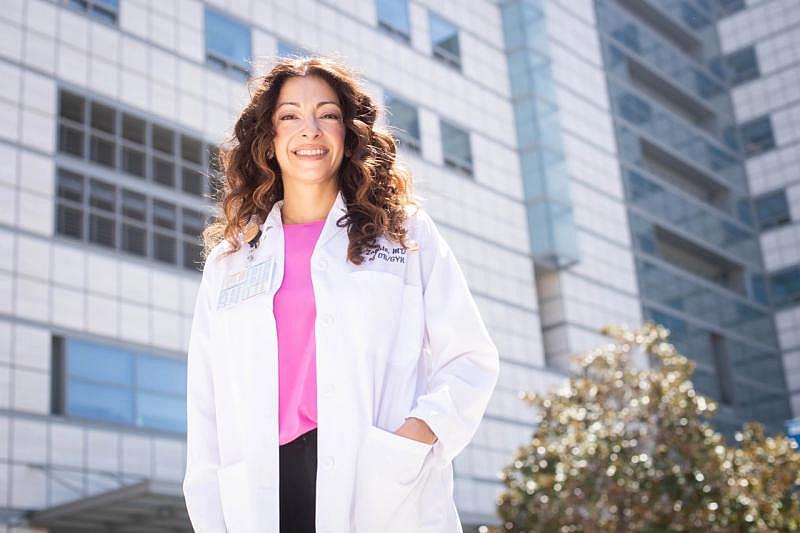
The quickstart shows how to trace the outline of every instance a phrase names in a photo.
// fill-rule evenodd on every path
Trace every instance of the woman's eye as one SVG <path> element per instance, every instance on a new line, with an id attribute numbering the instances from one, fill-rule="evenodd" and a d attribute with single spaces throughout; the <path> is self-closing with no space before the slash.
<path id="1" fill-rule="evenodd" d="M 280 120 L 283 120 L 289 118 L 294 117 L 294 115 L 290 114 L 282 116 Z"/>
<path id="2" fill-rule="evenodd" d="M 328 113 L 324 115 L 323 118 L 328 117 L 333 118 L 331 119 L 339 120 L 339 115 L 335 113 Z"/>

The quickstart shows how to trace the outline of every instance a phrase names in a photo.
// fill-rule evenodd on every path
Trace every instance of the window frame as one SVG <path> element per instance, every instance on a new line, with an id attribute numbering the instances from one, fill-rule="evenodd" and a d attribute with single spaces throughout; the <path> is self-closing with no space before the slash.
<path id="1" fill-rule="evenodd" d="M 180 358 L 133 349 L 129 347 L 108 343 L 102 343 L 80 337 L 53 335 L 51 339 L 53 367 L 54 371 L 51 376 L 51 389 L 53 393 L 50 410 L 52 414 L 80 420 L 88 420 L 121 427 L 163 432 L 171 434 L 185 434 L 187 421 L 185 416 L 186 388 L 179 392 L 161 390 L 154 387 L 149 387 L 139 379 L 141 361 L 163 361 L 178 366 L 178 374 L 186 376 L 186 361 Z M 110 352 L 128 358 L 129 365 L 129 379 L 127 383 L 116 383 L 111 380 L 77 375 L 70 373 L 70 358 L 74 356 L 76 344 L 90 347 L 103 353 Z M 72 388 L 76 384 L 103 387 L 128 395 L 130 409 L 129 416 L 121 420 L 114 417 L 93 416 L 75 411 L 71 401 Z M 140 411 L 140 395 L 158 396 L 164 400 L 174 400 L 183 404 L 183 408 L 177 411 L 181 416 L 178 422 L 183 423 L 178 427 L 143 423 Z"/>
<path id="2" fill-rule="evenodd" d="M 786 268 L 773 272 L 769 274 L 769 289 L 771 300 L 774 306 L 778 308 L 782 308 L 794 306 L 800 303 L 800 265 L 793 265 Z M 799 289 L 795 292 L 789 292 L 786 298 L 779 299 L 776 293 L 776 277 L 791 276 L 797 279 L 796 283 Z"/>
<path id="3" fill-rule="evenodd" d="M 470 131 L 460 127 L 447 120 L 440 118 L 440 139 L 442 147 L 442 151 L 443 161 L 445 166 L 456 170 L 468 177 L 474 179 L 474 156 L 472 148 L 472 144 Z M 466 159 L 446 153 L 445 132 L 446 128 L 450 128 L 456 132 L 465 134 L 469 153 L 469 159 Z"/>
<path id="4" fill-rule="evenodd" d="M 416 153 L 421 153 L 421 148 L 422 142 L 419 115 L 419 108 L 415 105 L 401 97 L 389 91 L 384 91 L 384 105 L 387 111 L 386 119 L 392 133 L 400 145 Z M 405 129 L 394 125 L 391 120 L 392 105 L 396 102 L 414 111 L 418 136 L 415 136 L 410 132 Z"/>
<path id="5" fill-rule="evenodd" d="M 432 56 L 437 60 L 459 71 L 459 73 L 462 69 L 462 64 L 460 38 L 460 31 L 459 27 L 437 13 L 430 11 L 428 13 L 429 34 Z M 459 54 L 455 54 L 449 50 L 437 45 L 434 41 L 433 29 L 435 22 L 443 26 L 449 26 L 454 30 L 456 46 Z"/>
<path id="6" fill-rule="evenodd" d="M 203 30 L 205 61 L 206 66 L 244 82 L 248 81 L 252 75 L 251 64 L 253 57 L 252 30 L 250 26 L 211 6 L 205 4 L 204 9 Z M 212 18 L 216 17 L 224 23 L 234 26 L 238 26 L 246 32 L 248 58 L 242 61 L 236 59 L 209 47 L 209 14 Z"/>
<path id="7" fill-rule="evenodd" d="M 776 190 L 770 191 L 757 196 L 753 200 L 754 209 L 759 228 L 762 231 L 779 227 L 791 223 L 791 213 L 786 195 L 786 190 L 782 188 Z M 770 215 L 766 217 L 761 216 L 766 203 L 776 202 L 780 204 L 777 209 L 769 209 Z"/>
<path id="8" fill-rule="evenodd" d="M 728 53 L 724 58 L 725 67 L 729 83 L 733 87 L 749 82 L 760 77 L 760 66 L 758 62 L 758 57 L 754 45 L 750 45 Z M 752 63 L 746 71 L 736 67 L 744 64 L 745 62 L 750 63 L 752 59 Z"/>
<path id="9" fill-rule="evenodd" d="M 210 164 L 210 156 L 207 143 L 202 137 L 131 111 L 114 103 L 77 91 L 60 87 L 58 92 L 57 127 L 58 143 L 56 149 L 58 155 L 78 159 L 88 164 L 123 174 L 128 177 L 146 182 L 196 198 L 207 198 L 212 191 L 209 174 Z M 92 110 L 100 106 L 110 109 L 114 112 L 113 134 L 91 126 Z M 91 146 L 93 137 L 107 143 L 113 144 L 113 164 L 107 165 L 92 159 Z M 141 122 L 144 129 L 144 145 L 125 136 L 125 118 Z M 67 150 L 62 145 L 64 129 L 81 135 L 81 155 Z M 63 106 L 65 97 L 79 99 L 82 106 L 82 119 L 78 121 L 71 117 L 65 116 Z M 130 172 L 126 167 L 126 152 L 137 152 L 143 156 L 143 175 Z M 156 180 L 154 168 L 156 161 L 172 165 L 171 186 Z M 170 153 L 159 150 L 154 143 L 154 134 L 155 130 L 162 130 L 171 136 L 172 149 Z M 182 150 L 185 139 L 200 146 L 200 162 L 195 161 L 184 157 Z M 184 177 L 188 171 L 202 177 L 199 190 L 188 188 Z"/>
<path id="10" fill-rule="evenodd" d="M 55 0 L 57 4 L 71 11 L 85 15 L 95 21 L 115 27 L 119 27 L 119 17 L 120 9 L 118 0 L 112 0 L 115 5 L 111 6 L 108 0 L 80 0 L 83 6 L 78 5 L 74 0 Z M 97 13 L 105 14 L 105 16 L 97 16 Z"/>
<path id="11" fill-rule="evenodd" d="M 204 228 L 210 218 L 208 213 L 197 208 L 152 195 L 97 175 L 78 172 L 64 165 L 56 164 L 56 184 L 54 228 L 55 235 L 87 244 L 184 269 L 199 271 L 202 266 L 202 252 L 201 235 L 191 235 L 185 232 L 187 214 L 192 218 L 199 216 Z M 113 188 L 113 208 L 110 210 L 91 205 L 91 183 Z M 92 217 L 111 222 L 113 234 L 109 243 L 104 243 L 92 238 Z M 144 201 L 144 221 L 125 214 L 125 194 L 142 196 Z M 81 188 L 81 201 L 60 196 L 62 175 L 71 179 L 80 178 Z M 174 209 L 174 223 L 172 228 L 165 228 L 156 223 L 155 205 L 158 201 Z M 144 253 L 138 253 L 126 246 L 125 232 L 129 228 L 144 230 Z M 62 212 L 65 208 L 71 210 L 80 216 L 79 236 L 67 231 L 62 224 Z M 174 245 L 174 260 L 168 261 L 157 257 L 156 243 L 158 238 L 170 238 Z"/>
<path id="12" fill-rule="evenodd" d="M 766 114 L 752 119 L 739 125 L 739 131 L 742 149 L 746 157 L 755 157 L 776 148 L 776 144 L 770 115 Z M 757 133 L 759 128 L 766 126 L 762 136 L 756 138 L 756 142 L 751 142 L 750 138 L 746 136 L 746 131 L 754 129 Z"/>
<path id="13" fill-rule="evenodd" d="M 411 44 L 411 21 L 410 17 L 409 4 L 408 0 L 375 0 L 377 27 L 386 34 L 406 44 Z M 381 6 L 382 2 L 391 2 L 402 3 L 404 8 L 403 10 L 405 18 L 404 22 L 406 27 L 404 28 L 392 23 L 392 21 L 381 17 Z"/>

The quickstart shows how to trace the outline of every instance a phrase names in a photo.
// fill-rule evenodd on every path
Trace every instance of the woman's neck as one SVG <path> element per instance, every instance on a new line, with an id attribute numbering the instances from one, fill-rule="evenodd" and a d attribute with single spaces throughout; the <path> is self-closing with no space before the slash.
<path id="1" fill-rule="evenodd" d="M 316 221 L 326 218 L 330 210 L 336 199 L 338 188 L 325 187 L 327 188 L 310 188 L 298 190 L 286 189 L 284 192 L 284 202 L 281 211 L 281 215 L 283 223 L 292 224 L 298 224 Z"/>

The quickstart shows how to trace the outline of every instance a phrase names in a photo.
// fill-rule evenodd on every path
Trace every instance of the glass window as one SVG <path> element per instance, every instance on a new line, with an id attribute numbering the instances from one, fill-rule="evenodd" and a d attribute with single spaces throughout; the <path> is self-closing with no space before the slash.
<path id="1" fill-rule="evenodd" d="M 219 153 L 217 147 L 206 143 L 200 138 L 148 121 L 141 117 L 62 89 L 59 93 L 58 138 L 60 152 L 80 157 L 86 161 L 117 169 L 129 176 L 151 181 L 197 197 L 204 197 L 211 186 L 218 187 L 221 182 L 211 183 L 219 165 Z M 193 226 L 191 238 L 183 234 L 177 218 L 177 206 L 163 201 L 157 212 L 149 213 L 153 208 L 149 203 L 155 198 L 115 186 L 104 178 L 84 175 L 58 167 L 55 206 L 55 233 L 146 257 L 152 257 L 195 270 L 202 259 L 202 247 L 198 237 L 203 228 L 204 218 L 198 223 L 187 221 L 187 227 Z"/>
<path id="2" fill-rule="evenodd" d="M 775 143 L 769 115 L 757 118 L 740 125 L 740 133 L 744 150 L 748 156 L 758 155 L 775 147 Z"/>
<path id="3" fill-rule="evenodd" d="M 200 140 L 183 135 L 181 135 L 181 157 L 185 160 L 198 164 L 202 164 L 202 144 Z"/>
<path id="4" fill-rule="evenodd" d="M 61 91 L 59 99 L 59 123 L 58 146 L 59 151 L 80 157 L 84 156 L 84 134 L 82 125 L 85 121 L 85 101 L 83 97 L 65 91 Z"/>
<path id="5" fill-rule="evenodd" d="M 430 33 L 434 58 L 435 57 L 459 69 L 461 65 L 458 31 L 457 27 L 435 14 L 431 12 L 429 17 Z"/>
<path id="6" fill-rule="evenodd" d="M 94 19 L 110 24 L 116 24 L 118 20 L 119 6 L 119 0 L 55 0 L 77 11 L 82 12 Z"/>
<path id="7" fill-rule="evenodd" d="M 84 115 L 85 103 L 83 97 L 64 91 L 61 91 L 60 96 L 60 117 L 68 119 L 78 123 L 83 123 L 85 119 Z"/>
<path id="8" fill-rule="evenodd" d="M 59 151 L 82 158 L 84 155 L 84 134 L 82 130 L 70 126 L 66 124 L 62 123 L 59 128 L 59 136 L 58 147 Z"/>
<path id="9" fill-rule="evenodd" d="M 401 144 L 415 151 L 419 151 L 421 139 L 420 134 L 418 112 L 416 107 L 402 100 L 387 92 L 385 95 L 385 105 L 388 111 L 387 118 L 398 138 Z"/>
<path id="10" fill-rule="evenodd" d="M 155 149 L 167 154 L 174 154 L 174 133 L 172 130 L 155 125 L 152 125 L 152 144 Z"/>
<path id="11" fill-rule="evenodd" d="M 59 169 L 57 191 L 59 198 L 68 200 L 79 203 L 83 203 L 83 177 L 79 174 L 69 171 L 63 169 Z"/>
<path id="12" fill-rule="evenodd" d="M 108 167 L 115 167 L 115 145 L 113 141 L 102 136 L 92 135 L 90 145 L 90 159 L 95 162 Z"/>
<path id="13" fill-rule="evenodd" d="M 89 202 L 90 206 L 99 209 L 113 213 L 115 209 L 116 200 L 115 195 L 115 188 L 112 186 L 96 180 L 91 180 L 90 189 L 90 195 Z"/>
<path id="14" fill-rule="evenodd" d="M 471 176 L 473 172 L 471 147 L 470 143 L 469 134 L 465 131 L 455 126 L 444 121 L 441 121 L 441 140 L 445 165 L 457 169 L 466 174 Z"/>
<path id="15" fill-rule="evenodd" d="M 66 384 L 54 384 L 55 388 L 64 388 L 66 392 L 65 414 L 105 421 L 179 432 L 185 431 L 186 362 L 182 360 L 129 351 L 121 348 L 75 339 L 67 339 L 65 346 L 65 376 L 53 373 L 54 378 Z"/>
<path id="16" fill-rule="evenodd" d="M 184 362 L 180 360 L 141 354 L 136 358 L 136 371 L 137 387 L 141 390 L 158 393 L 171 394 L 178 396 L 185 394 L 186 388 L 186 367 Z"/>
<path id="17" fill-rule="evenodd" d="M 123 190 L 122 195 L 122 215 L 128 218 L 144 222 L 146 221 L 146 199 L 145 195 L 135 192 L 127 190 Z"/>
<path id="18" fill-rule="evenodd" d="M 83 239 L 83 176 L 59 168 L 58 174 L 57 193 L 58 199 L 56 213 L 56 233 L 79 239 Z"/>
<path id="19" fill-rule="evenodd" d="M 153 200 L 153 221 L 156 226 L 168 229 L 175 229 L 176 210 L 174 205 L 158 200 Z"/>
<path id="20" fill-rule="evenodd" d="M 202 213 L 194 210 L 184 208 L 182 211 L 182 232 L 185 236 L 195 238 L 200 236 L 204 227 L 204 218 Z"/>
<path id="21" fill-rule="evenodd" d="M 776 305 L 786 305 L 800 302 L 800 266 L 796 266 L 781 272 L 775 273 L 770 276 L 770 283 L 773 300 Z"/>
<path id="22" fill-rule="evenodd" d="M 136 425 L 171 431 L 185 431 L 186 421 L 186 409 L 185 396 L 180 397 L 168 396 L 141 392 L 137 394 L 136 403 L 137 416 Z"/>
<path id="23" fill-rule="evenodd" d="M 174 164 L 169 160 L 162 159 L 155 156 L 152 161 L 153 163 L 152 172 L 153 180 L 156 182 L 171 188 L 175 186 L 175 171 Z"/>
<path id="24" fill-rule="evenodd" d="M 143 151 L 123 146 L 122 151 L 122 170 L 131 175 L 142 178 L 146 178 L 146 157 Z"/>
<path id="25" fill-rule="evenodd" d="M 136 117 L 127 114 L 123 114 L 122 129 L 123 138 L 141 145 L 146 144 L 146 125 L 145 121 Z"/>
<path id="26" fill-rule="evenodd" d="M 133 385 L 133 353 L 117 349 L 110 349 L 93 343 L 70 339 L 68 343 L 69 354 L 67 364 L 67 371 L 70 377 L 101 383 L 116 385 L 129 386 Z"/>
<path id="27" fill-rule="evenodd" d="M 177 251 L 176 238 L 171 234 L 166 234 L 158 232 L 153 234 L 154 256 L 157 260 L 168 263 L 173 264 L 176 262 Z"/>
<path id="28" fill-rule="evenodd" d="M 378 26 L 406 42 L 410 42 L 410 21 L 407 0 L 377 0 L 377 8 Z"/>
<path id="29" fill-rule="evenodd" d="M 115 128 L 116 113 L 114 109 L 96 102 L 93 102 L 91 108 L 91 127 L 97 130 L 112 134 L 115 133 L 116 127 Z"/>
<path id="30" fill-rule="evenodd" d="M 206 8 L 205 15 L 206 58 L 209 65 L 244 79 L 249 77 L 251 53 L 251 35 L 248 27 L 210 8 Z"/>
<path id="31" fill-rule="evenodd" d="M 749 46 L 729 54 L 725 57 L 725 62 L 728 72 L 728 76 L 732 85 L 738 85 L 756 78 L 760 75 L 756 54 L 753 46 Z"/>
<path id="32" fill-rule="evenodd" d="M 181 188 L 183 191 L 196 196 L 202 196 L 204 191 L 203 190 L 205 179 L 204 175 L 197 169 L 189 167 L 182 167 L 181 177 L 182 181 Z"/>
<path id="33" fill-rule="evenodd" d="M 784 188 L 759 196 L 754 201 L 756 214 L 761 229 L 767 229 L 783 225 L 791 221 L 788 204 Z"/>
<path id="34" fill-rule="evenodd" d="M 147 206 L 146 197 L 142 194 L 127 190 L 123 190 L 122 201 L 122 207 L 123 221 L 121 225 L 121 246 L 123 250 L 140 256 L 147 256 L 147 233 L 146 229 L 147 211 Z"/>

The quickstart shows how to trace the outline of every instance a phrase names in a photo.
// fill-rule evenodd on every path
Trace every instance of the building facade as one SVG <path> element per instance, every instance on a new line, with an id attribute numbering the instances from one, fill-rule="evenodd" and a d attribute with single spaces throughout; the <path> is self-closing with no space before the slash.
<path id="1" fill-rule="evenodd" d="M 248 98 L 247 80 L 267 70 L 278 55 L 334 52 L 361 72 L 367 90 L 388 112 L 380 121 L 392 129 L 424 203 L 457 255 L 502 358 L 499 385 L 473 443 L 455 460 L 455 496 L 466 532 L 496 521 L 493 501 L 500 487 L 497 474 L 531 433 L 535 414 L 518 399 L 518 391 L 551 389 L 566 376 L 572 355 L 605 342 L 598 328 L 617 321 L 635 325 L 648 317 L 667 324 L 680 348 L 698 360 L 697 388 L 721 402 L 724 430 L 754 418 L 774 427 L 789 416 L 783 369 L 768 298 L 771 274 L 764 271 L 746 174 L 755 158 L 745 160 L 715 27 L 723 3 L 668 0 L 523 0 L 452 2 L 392 0 L 275 2 L 268 0 L 9 0 L 0 11 L 0 153 L 6 162 L 0 175 L 0 527 L 20 531 L 142 524 L 147 532 L 189 528 L 179 489 L 185 462 L 185 354 L 200 269 L 199 233 L 211 214 L 217 148 Z"/>
<path id="2" fill-rule="evenodd" d="M 335 52 L 362 72 L 368 91 L 392 113 L 388 120 L 400 139 L 402 157 L 416 177 L 419 192 L 456 253 L 503 358 L 503 373 L 485 420 L 470 447 L 456 460 L 456 497 L 466 530 L 493 520 L 498 471 L 530 433 L 532 413 L 517 397 L 518 390 L 557 382 L 559 374 L 546 370 L 507 69 L 500 7 L 490 2 L 470 2 L 468 10 L 451 3 L 387 2 L 326 2 L 98 0 L 13 0 L 0 9 L 0 67 L 4 80 L 0 97 L 0 151 L 5 161 L 0 182 L 1 303 L 0 336 L 0 523 L 9 528 L 85 527 L 102 521 L 123 523 L 135 508 L 149 531 L 188 526 L 179 491 L 185 462 L 185 350 L 199 277 L 199 231 L 208 219 L 214 187 L 207 178 L 214 165 L 215 145 L 223 140 L 248 97 L 245 79 L 268 69 L 276 55 L 309 51 Z"/>
<path id="3" fill-rule="evenodd" d="M 797 247 L 800 242 L 800 152 L 800 93 L 797 88 L 800 77 L 800 4 L 787 0 L 736 2 L 719 24 L 721 46 L 728 67 L 731 71 L 731 93 L 737 120 L 749 134 L 745 148 L 747 173 L 751 192 L 754 199 L 764 264 L 774 305 L 777 329 L 794 416 L 800 416 L 800 252 Z"/>
<path id="4" fill-rule="evenodd" d="M 720 50 L 716 21 L 731 8 L 730 3 L 680 0 L 596 0 L 595 6 L 606 71 L 644 318 L 667 325 L 673 332 L 672 339 L 697 365 L 693 379 L 698 391 L 716 400 L 721 408 L 714 424 L 730 436 L 747 420 L 758 420 L 777 431 L 790 415 L 780 348 L 776 334 L 745 166 L 751 131 L 737 123 L 730 97 L 728 75 Z"/>

